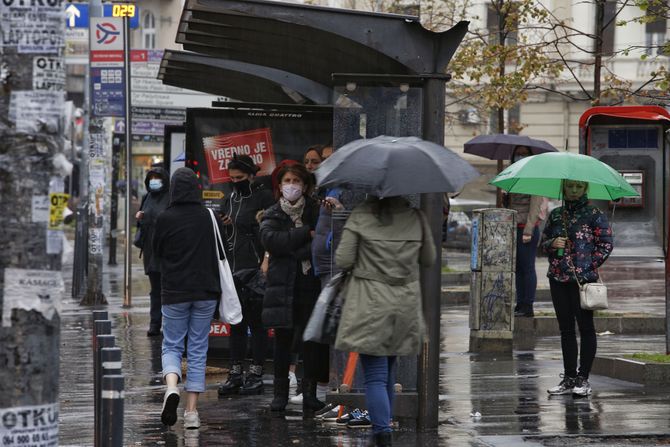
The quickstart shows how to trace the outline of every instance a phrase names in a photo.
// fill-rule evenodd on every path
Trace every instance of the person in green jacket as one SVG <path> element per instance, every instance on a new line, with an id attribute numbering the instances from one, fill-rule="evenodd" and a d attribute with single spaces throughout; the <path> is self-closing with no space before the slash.
<path id="1" fill-rule="evenodd" d="M 345 226 L 336 254 L 336 264 L 340 269 L 352 271 L 346 289 L 346 295 L 336 339 L 335 348 L 342 351 L 359 352 L 364 371 L 367 405 L 373 427 L 374 442 L 380 446 L 391 445 L 391 416 L 394 394 L 396 356 L 419 355 L 426 332 L 422 310 L 419 277 L 420 266 L 430 266 L 436 261 L 436 251 L 431 231 L 421 211 L 412 208 L 403 197 L 376 198 L 372 197 L 355 208 Z"/>

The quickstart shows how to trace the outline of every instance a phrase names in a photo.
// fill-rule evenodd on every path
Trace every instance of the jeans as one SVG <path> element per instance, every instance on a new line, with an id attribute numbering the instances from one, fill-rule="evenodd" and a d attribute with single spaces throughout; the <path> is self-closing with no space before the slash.
<path id="1" fill-rule="evenodd" d="M 517 238 L 516 277 L 516 302 L 518 309 L 522 311 L 531 309 L 535 300 L 537 281 L 535 263 L 539 237 L 539 228 L 535 227 L 533 230 L 531 241 L 527 243 L 523 243 L 523 228 L 517 228 Z"/>
<path id="2" fill-rule="evenodd" d="M 188 335 L 187 358 L 187 380 L 184 388 L 188 392 L 205 392 L 205 371 L 210 324 L 217 302 L 216 300 L 207 300 L 174 304 L 162 306 L 163 322 L 163 332 L 162 355 L 163 377 L 170 373 L 176 373 L 181 381 L 182 375 L 181 361 L 184 351 L 185 339 Z"/>
<path id="3" fill-rule="evenodd" d="M 161 272 L 149 272 L 148 275 L 150 282 L 151 289 L 150 292 L 150 328 L 160 329 L 162 316 L 161 313 Z"/>
<path id="4" fill-rule="evenodd" d="M 361 354 L 360 358 L 364 371 L 366 391 L 366 402 L 372 424 L 374 434 L 393 431 L 390 425 L 394 398 L 395 372 L 396 356 L 374 356 Z"/>
<path id="5" fill-rule="evenodd" d="M 578 350 L 575 327 L 575 319 L 579 328 L 581 343 L 581 354 L 579 360 L 579 375 L 588 378 L 596 353 L 597 343 L 592 310 L 583 310 L 580 305 L 579 290 L 578 285 L 574 282 L 562 283 L 549 279 L 552 300 L 559 325 L 564 367 L 564 374 L 569 377 L 577 377 L 577 364 Z"/>
<path id="6" fill-rule="evenodd" d="M 261 316 L 262 312 L 262 300 L 243 299 L 242 306 L 243 321 L 236 325 L 231 325 L 230 343 L 231 347 L 231 359 L 233 364 L 240 363 L 245 359 L 247 352 L 247 342 L 248 338 L 247 331 L 247 327 L 251 332 L 251 343 L 253 362 L 258 365 L 264 365 L 268 343 L 268 338 L 267 331 L 263 325 Z"/>

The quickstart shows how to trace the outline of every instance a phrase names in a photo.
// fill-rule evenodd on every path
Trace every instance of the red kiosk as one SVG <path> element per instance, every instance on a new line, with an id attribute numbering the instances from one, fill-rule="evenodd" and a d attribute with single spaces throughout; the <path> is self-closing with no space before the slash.
<path id="1" fill-rule="evenodd" d="M 580 140 L 580 153 L 590 155 L 608 164 L 619 171 L 639 193 L 640 197 L 623 199 L 616 204 L 615 230 L 616 249 L 613 256 L 665 259 L 666 307 L 666 351 L 670 352 L 670 270 L 670 134 L 670 113 L 665 108 L 658 106 L 601 106 L 591 108 L 584 112 L 579 120 Z"/>

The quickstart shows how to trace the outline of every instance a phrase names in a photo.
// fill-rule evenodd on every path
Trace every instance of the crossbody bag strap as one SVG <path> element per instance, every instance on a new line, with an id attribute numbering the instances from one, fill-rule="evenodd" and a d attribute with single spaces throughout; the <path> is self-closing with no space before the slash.
<path id="1" fill-rule="evenodd" d="M 222 239 L 214 213 L 210 208 L 207 208 L 208 212 L 209 212 L 213 227 L 214 234 L 217 247 L 217 253 L 218 259 L 222 260 L 225 259 L 225 255 L 223 249 Z"/>

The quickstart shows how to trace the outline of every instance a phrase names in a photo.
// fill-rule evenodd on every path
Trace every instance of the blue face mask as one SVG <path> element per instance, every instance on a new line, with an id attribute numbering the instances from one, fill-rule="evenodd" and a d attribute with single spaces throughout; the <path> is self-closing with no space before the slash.
<path id="1" fill-rule="evenodd" d="M 157 191 L 161 189 L 162 187 L 162 180 L 158 179 L 150 179 L 149 182 L 149 189 L 153 191 Z"/>

